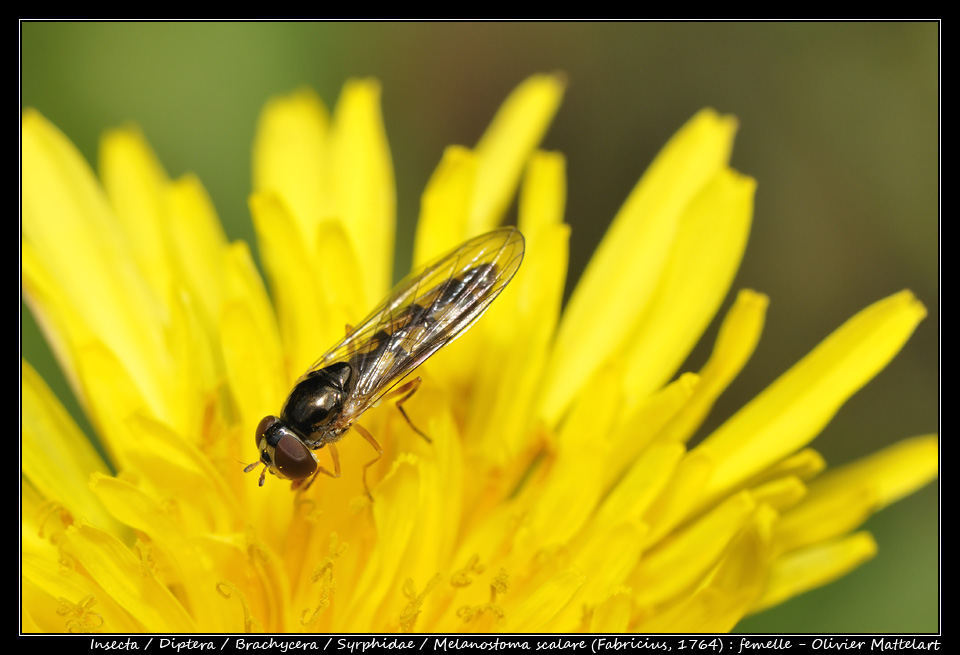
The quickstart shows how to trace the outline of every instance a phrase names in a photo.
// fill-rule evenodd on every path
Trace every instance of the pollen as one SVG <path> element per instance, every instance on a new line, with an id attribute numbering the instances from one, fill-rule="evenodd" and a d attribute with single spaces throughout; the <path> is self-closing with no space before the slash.
<path id="1" fill-rule="evenodd" d="M 328 608 L 330 606 L 332 593 L 334 588 L 333 579 L 333 573 L 331 568 L 326 568 L 319 579 L 314 581 L 321 581 L 321 589 L 319 601 L 313 611 L 308 608 L 302 610 L 300 617 L 300 624 L 306 627 L 312 626 Z"/>
<path id="2" fill-rule="evenodd" d="M 334 563 L 347 549 L 347 544 L 339 542 L 337 533 L 331 533 L 328 549 L 328 556 L 315 566 L 310 576 L 311 583 L 320 583 L 320 597 L 312 611 L 308 608 L 302 610 L 299 619 L 300 624 L 306 627 L 313 626 L 328 608 L 332 601 L 333 593 L 336 587 L 334 579 Z"/>
<path id="3" fill-rule="evenodd" d="M 484 572 L 485 566 L 479 563 L 479 555 L 474 554 L 470 559 L 466 565 L 452 574 L 450 578 L 450 584 L 455 587 L 466 587 L 473 583 L 473 576 L 478 575 Z"/>
<path id="4" fill-rule="evenodd" d="M 241 605 L 243 616 L 244 633 L 263 632 L 263 627 L 260 621 L 255 618 L 251 613 L 249 605 L 245 596 L 233 583 L 226 581 L 221 581 L 216 584 L 216 590 L 219 595 L 227 600 L 231 599 L 235 593 Z"/>
<path id="5" fill-rule="evenodd" d="M 442 578 L 442 574 L 438 573 L 427 582 L 422 592 L 416 593 L 413 579 L 407 578 L 403 585 L 403 592 L 410 602 L 400 614 L 399 619 L 401 630 L 406 633 L 412 632 L 417 619 L 421 613 L 421 608 L 426 597 L 436 586 Z"/>
<path id="6" fill-rule="evenodd" d="M 498 595 L 502 595 L 506 593 L 508 588 L 508 581 L 509 577 L 505 569 L 501 568 L 497 574 L 491 581 L 490 586 L 490 600 L 486 603 L 474 606 L 463 606 L 458 609 L 456 615 L 466 623 L 473 621 L 483 614 L 487 614 L 496 621 L 502 620 L 505 616 L 505 612 L 503 608 L 498 602 Z"/>
<path id="7" fill-rule="evenodd" d="M 57 599 L 59 604 L 56 613 L 67 618 L 65 624 L 67 632 L 74 633 L 83 633 L 98 632 L 104 623 L 103 617 L 91 609 L 97 602 L 95 596 L 91 594 L 86 596 L 75 604 L 62 597 Z"/>

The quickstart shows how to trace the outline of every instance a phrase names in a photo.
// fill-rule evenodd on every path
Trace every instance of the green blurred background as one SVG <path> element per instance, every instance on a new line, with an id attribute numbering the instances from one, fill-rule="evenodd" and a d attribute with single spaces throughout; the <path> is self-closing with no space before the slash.
<path id="1" fill-rule="evenodd" d="M 902 288 L 913 289 L 930 313 L 895 361 L 845 406 L 814 444 L 832 464 L 848 462 L 900 439 L 938 430 L 939 364 L 938 156 L 939 25 L 932 23 L 705 23 L 551 24 L 91 23 L 22 23 L 21 104 L 36 107 L 66 133 L 95 166 L 98 137 L 104 129 L 130 120 L 140 125 L 171 175 L 196 172 L 210 193 L 231 238 L 254 240 L 246 201 L 250 188 L 250 152 L 258 113 L 266 98 L 308 84 L 332 107 L 346 78 L 371 75 L 382 81 L 384 114 L 398 184 L 398 272 L 408 267 L 420 193 L 447 143 L 474 144 L 500 103 L 517 83 L 534 72 L 564 71 L 570 79 L 565 100 L 543 146 L 567 155 L 569 182 L 567 221 L 573 227 L 568 292 L 628 191 L 669 136 L 700 107 L 712 106 L 741 120 L 732 164 L 758 180 L 754 228 L 735 288 L 750 287 L 772 296 L 764 337 L 746 370 L 719 402 L 709 428 L 731 414 L 859 309 Z M 867 525 L 880 542 L 879 556 L 845 578 L 741 623 L 741 632 L 931 632 L 939 629 L 938 492 L 933 485 L 875 516 Z M 70 394 L 26 309 L 22 310 L 22 351 L 63 398 Z M 684 368 L 696 369 L 703 363 L 716 332 L 715 323 Z"/>

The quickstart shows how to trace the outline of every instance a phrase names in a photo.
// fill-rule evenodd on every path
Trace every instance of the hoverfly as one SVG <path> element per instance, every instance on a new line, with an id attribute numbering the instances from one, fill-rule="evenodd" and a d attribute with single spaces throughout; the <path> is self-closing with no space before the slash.
<path id="1" fill-rule="evenodd" d="M 258 483 L 263 486 L 266 472 L 293 481 L 292 489 L 307 488 L 320 473 L 336 478 L 340 476 L 339 458 L 335 445 L 352 426 L 379 454 L 363 468 L 363 482 L 369 496 L 365 470 L 379 460 L 383 451 L 372 435 L 355 421 L 369 408 L 387 399 L 398 398 L 395 404 L 413 430 L 429 441 L 429 437 L 414 426 L 402 406 L 421 385 L 419 376 L 397 387 L 399 383 L 438 350 L 463 334 L 486 310 L 517 272 L 524 254 L 524 238 L 517 228 L 504 227 L 471 239 L 402 280 L 367 318 L 354 328 L 348 327 L 347 336 L 319 359 L 296 382 L 278 416 L 266 416 L 257 426 L 256 441 L 261 458 L 245 468 L 246 473 L 263 464 Z M 328 446 L 334 467 L 333 473 L 319 465 L 314 451 Z"/>

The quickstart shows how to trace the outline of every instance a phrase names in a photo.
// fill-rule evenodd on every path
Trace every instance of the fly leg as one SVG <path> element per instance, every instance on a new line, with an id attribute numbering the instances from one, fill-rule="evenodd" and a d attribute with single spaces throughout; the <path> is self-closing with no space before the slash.
<path id="1" fill-rule="evenodd" d="M 398 396 L 402 396 L 394 403 L 412 430 L 429 443 L 432 443 L 432 439 L 414 425 L 402 405 L 419 389 L 422 381 L 419 376 L 402 385 L 385 396 L 383 400 L 388 400 Z"/>
<path id="2" fill-rule="evenodd" d="M 307 480 L 305 485 L 303 480 L 294 481 L 291 486 L 291 489 L 299 489 L 301 485 L 304 485 L 300 491 L 300 493 L 306 492 L 321 473 L 335 479 L 340 477 L 341 473 L 340 468 L 339 454 L 334 444 L 331 443 L 326 445 L 330 452 L 334 468 L 334 474 L 318 464 L 317 471 Z"/>
<path id="3" fill-rule="evenodd" d="M 368 485 L 366 476 L 368 468 L 377 462 L 382 457 L 383 449 L 373 436 L 364 428 L 355 422 L 352 427 L 379 453 L 375 458 L 364 465 L 362 477 L 365 493 L 372 502 L 373 498 Z"/>

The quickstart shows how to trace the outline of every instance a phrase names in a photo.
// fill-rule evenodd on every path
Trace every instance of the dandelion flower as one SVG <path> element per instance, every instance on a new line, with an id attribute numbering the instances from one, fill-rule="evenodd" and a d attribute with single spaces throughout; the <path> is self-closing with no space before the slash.
<path id="1" fill-rule="evenodd" d="M 528 241 L 526 259 L 515 279 L 471 332 L 421 367 L 422 388 L 405 407 L 433 443 L 420 439 L 391 406 L 370 410 L 362 420 L 387 451 L 369 473 L 372 501 L 364 495 L 360 469 L 373 455 L 364 440 L 348 435 L 341 443 L 342 478 L 321 478 L 302 495 L 274 477 L 261 489 L 242 466 L 257 459 L 254 430 L 262 417 L 277 412 L 294 379 L 389 291 L 396 207 L 392 169 L 374 81 L 350 81 L 331 115 L 309 90 L 272 100 L 263 111 L 254 148 L 251 208 L 267 284 L 261 279 L 246 243 L 228 241 L 198 179 L 170 180 L 136 128 L 114 129 L 102 139 L 98 180 L 68 140 L 35 110 L 23 114 L 23 292 L 93 427 L 99 448 L 91 444 L 28 363 L 23 362 L 22 571 L 24 631 L 155 632 L 581 631 L 708 632 L 731 630 L 741 618 L 841 576 L 874 554 L 876 543 L 857 528 L 869 515 L 929 481 L 938 469 L 936 437 L 915 437 L 849 466 L 830 471 L 809 444 L 846 399 L 882 369 L 908 338 L 926 311 L 909 292 L 896 293 L 857 314 L 696 447 L 688 443 L 716 399 L 749 359 L 762 329 L 767 299 L 743 290 L 724 319 L 712 355 L 699 373 L 676 372 L 717 311 L 739 264 L 751 222 L 754 182 L 727 166 L 736 122 L 702 110 L 671 139 L 630 194 L 561 314 L 569 229 L 563 222 L 565 180 L 563 156 L 536 150 L 563 94 L 559 77 L 537 75 L 511 94 L 476 148 L 449 147 L 424 192 L 413 258 L 420 263 L 500 224 L 519 187 L 519 226 Z"/>

